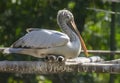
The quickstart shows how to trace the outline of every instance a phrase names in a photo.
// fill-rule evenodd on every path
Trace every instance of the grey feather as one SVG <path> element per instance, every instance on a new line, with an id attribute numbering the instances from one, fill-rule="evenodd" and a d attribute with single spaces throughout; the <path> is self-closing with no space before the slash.
<path id="1" fill-rule="evenodd" d="M 28 32 L 30 33 L 28 33 L 24 36 L 22 37 L 14 43 L 13 43 L 11 47 L 18 48 L 18 47 L 29 48 L 47 48 L 59 46 L 62 46 L 68 43 L 69 39 L 69 37 L 65 34 L 57 31 L 42 29 L 35 29 L 37 28 L 33 29 L 34 28 L 30 29 L 33 30 Z"/>

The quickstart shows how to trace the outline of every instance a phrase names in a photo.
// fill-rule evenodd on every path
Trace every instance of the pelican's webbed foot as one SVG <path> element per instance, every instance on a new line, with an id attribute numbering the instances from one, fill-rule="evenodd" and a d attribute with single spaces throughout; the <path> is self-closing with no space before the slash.
<path id="1" fill-rule="evenodd" d="M 58 62 L 64 62 L 65 60 L 66 59 L 62 56 L 58 56 L 57 59 Z"/>
<path id="2" fill-rule="evenodd" d="M 58 55 L 48 55 L 45 57 L 45 61 L 50 62 L 64 62 L 65 60 L 64 56 Z"/>
<path id="3" fill-rule="evenodd" d="M 57 57 L 53 55 L 49 55 L 45 57 L 45 61 L 50 62 L 56 62 L 57 58 Z"/>

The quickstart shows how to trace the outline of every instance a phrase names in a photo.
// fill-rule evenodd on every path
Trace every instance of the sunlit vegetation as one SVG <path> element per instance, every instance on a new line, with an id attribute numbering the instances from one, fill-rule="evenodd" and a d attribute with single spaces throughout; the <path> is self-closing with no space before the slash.
<path id="1" fill-rule="evenodd" d="M 56 19 L 57 11 L 64 8 L 69 9 L 74 15 L 76 24 L 85 41 L 89 50 L 109 50 L 110 48 L 110 36 L 111 16 L 111 6 L 112 2 L 108 2 L 103 0 L 6 0 L 1 0 L 0 3 L 0 46 L 3 47 L 8 47 L 15 41 L 26 33 L 26 29 L 31 27 L 42 28 L 52 29 L 60 31 L 59 27 L 57 24 Z M 108 83 L 110 78 L 110 74 L 96 73 L 64 73 L 60 74 L 44 75 L 31 75 L 26 74 L 22 75 L 22 74 L 1 73 L 0 73 L 0 83 Z M 39 60 L 39 59 L 29 56 L 25 56 L 16 54 L 8 55 L 10 56 L 5 56 L 2 54 L 0 54 L 0 59 L 1 61 L 6 60 L 14 61 L 14 60 L 18 61 L 29 60 Z M 115 20 L 115 29 L 116 49 L 119 50 L 120 48 L 120 14 L 118 13 L 116 14 L 115 15 L 116 19 Z M 119 75 L 115 75 L 114 83 L 119 83 L 120 81 L 120 77 Z M 120 11 L 120 3 L 115 3 L 116 7 L 115 11 L 118 12 Z M 102 56 L 105 60 L 109 60 L 109 55 L 107 56 L 102 55 Z M 95 9 L 100 9 L 105 11 L 98 11 Z M 119 55 L 116 55 L 115 58 L 120 58 Z M 89 8 L 93 8 L 93 10 L 91 9 Z"/>

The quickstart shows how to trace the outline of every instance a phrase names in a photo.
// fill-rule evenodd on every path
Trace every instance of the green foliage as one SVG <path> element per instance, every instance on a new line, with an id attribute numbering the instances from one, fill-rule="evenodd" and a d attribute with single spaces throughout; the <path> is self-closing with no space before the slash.
<path id="1" fill-rule="evenodd" d="M 109 50 L 110 38 L 109 39 L 110 31 L 111 14 L 106 12 L 100 12 L 86 9 L 89 8 L 97 8 L 105 10 L 111 10 L 111 3 L 107 2 L 102 2 L 102 0 L 35 0 L 6 0 L 1 0 L 0 3 L 0 46 L 3 47 L 7 47 L 9 46 L 15 41 L 26 33 L 25 29 L 32 27 L 43 28 L 54 29 L 59 30 L 56 20 L 57 11 L 61 9 L 66 8 L 72 11 L 75 17 L 75 21 L 79 30 L 83 37 L 87 45 L 88 49 L 99 50 Z M 0 82 L 3 83 L 53 83 L 102 83 L 100 82 L 107 83 L 109 80 L 109 74 L 89 73 L 66 73 L 62 74 L 46 75 L 45 76 L 41 75 L 26 75 L 6 73 L 0 73 Z M 0 60 L 37 60 L 39 59 L 29 56 L 25 56 L 13 54 L 9 56 L 5 56 L 2 54 L 0 54 Z M 120 20 L 120 16 L 116 14 L 117 19 L 116 20 L 116 45 L 118 50 L 120 47 L 120 36 L 120 26 L 119 22 Z M 116 75 L 116 78 L 114 83 L 119 83 L 120 79 L 119 75 Z M 119 3 L 117 5 L 116 3 L 118 13 L 120 10 Z M 108 59 L 110 57 L 105 56 L 104 58 Z M 116 55 L 116 59 L 120 57 Z"/>

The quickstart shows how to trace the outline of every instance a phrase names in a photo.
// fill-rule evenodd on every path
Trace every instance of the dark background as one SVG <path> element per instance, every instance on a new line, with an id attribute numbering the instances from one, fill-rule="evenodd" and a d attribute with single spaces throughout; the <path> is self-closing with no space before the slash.
<path id="1" fill-rule="evenodd" d="M 26 29 L 31 27 L 40 28 L 52 29 L 60 31 L 59 27 L 57 24 L 56 19 L 57 11 L 65 8 L 71 11 L 74 15 L 76 24 L 82 36 L 86 43 L 88 49 L 93 50 L 119 50 L 120 48 L 120 11 L 120 4 L 119 0 L 117 2 L 117 0 L 113 2 L 112 0 L 1 0 L 0 3 L 0 47 L 8 47 L 15 41 L 26 33 Z M 1 73 L 0 73 L 0 83 L 119 83 L 120 81 L 120 76 L 119 74 L 115 75 L 106 73 L 105 74 L 101 73 L 68 73 L 45 75 L 24 74 Z M 4 54 L 0 54 L 0 60 L 2 61 L 6 60 L 13 61 L 22 61 L 24 60 L 29 61 L 40 60 L 34 57 L 19 55 L 18 54 L 14 54 L 7 56 L 2 55 Z M 109 55 L 99 55 L 102 57 L 106 60 L 115 59 L 120 58 L 119 55 L 115 55 L 114 57 Z"/>

